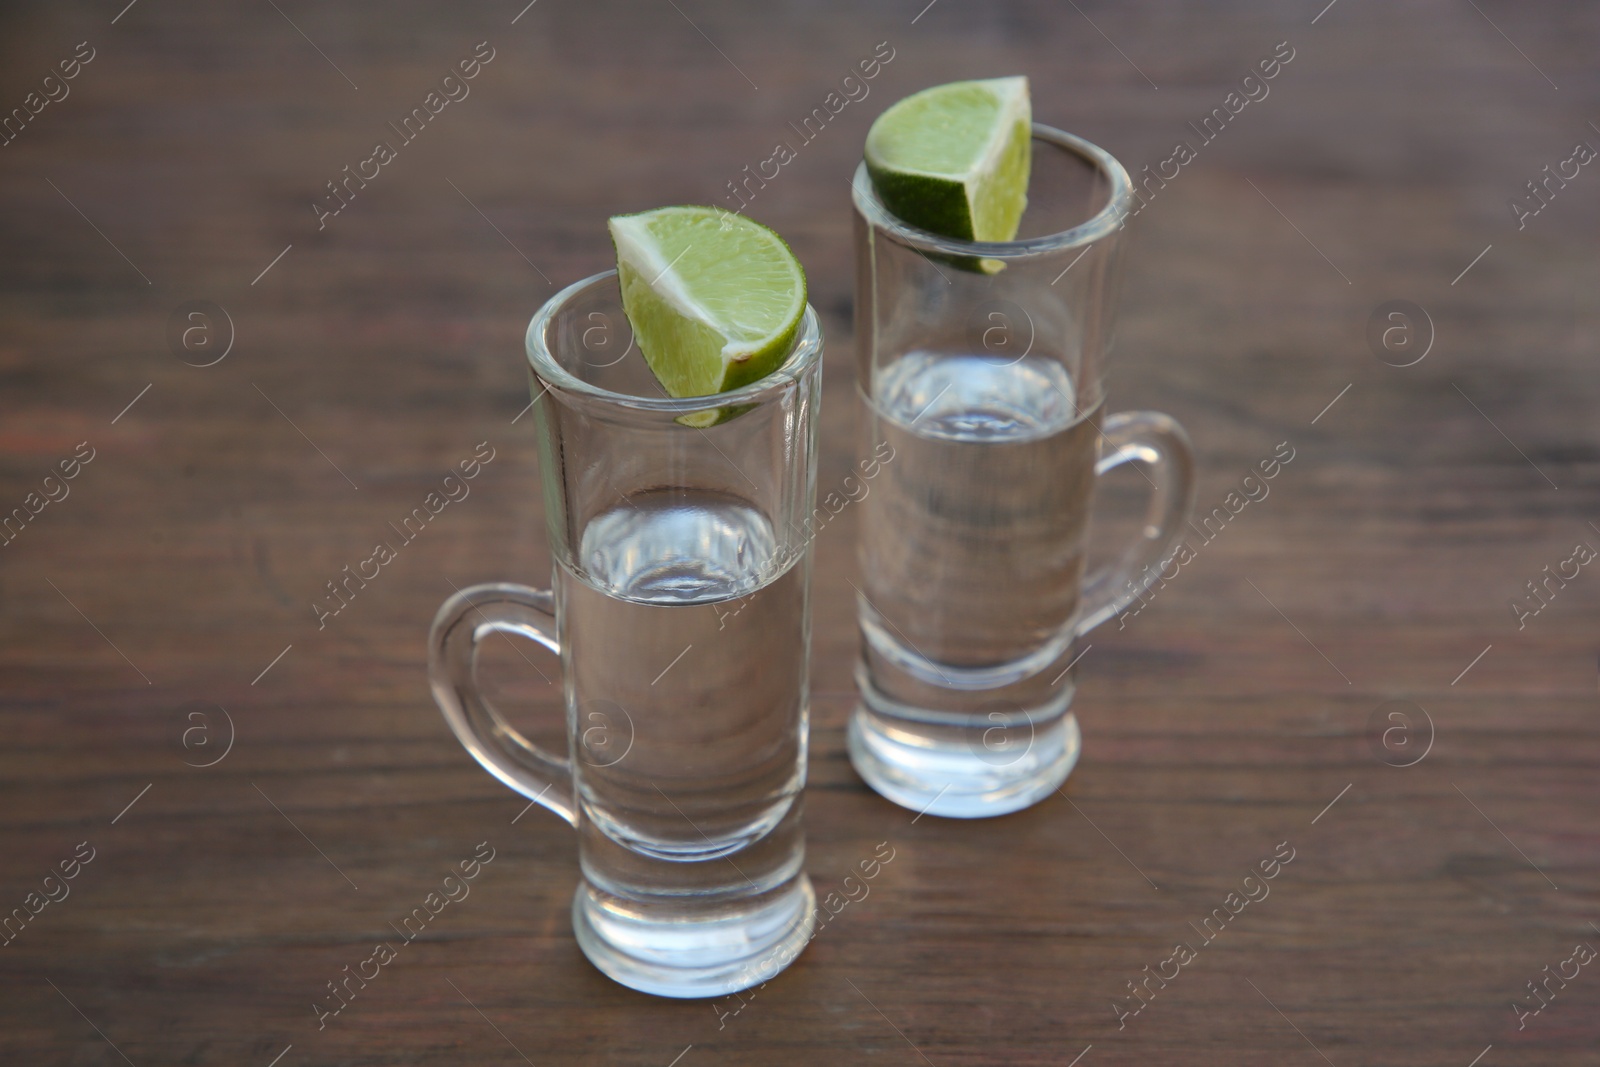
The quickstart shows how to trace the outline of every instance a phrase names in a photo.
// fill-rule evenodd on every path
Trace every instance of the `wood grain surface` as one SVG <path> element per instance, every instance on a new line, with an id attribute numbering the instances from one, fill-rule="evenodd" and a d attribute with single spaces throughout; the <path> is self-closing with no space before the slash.
<path id="1" fill-rule="evenodd" d="M 864 1064 L 1593 1065 L 1600 1054 L 1600 966 L 1571 963 L 1578 943 L 1600 947 L 1600 819 L 1594 567 L 1512 607 L 1584 545 L 1600 548 L 1598 167 L 1571 163 L 1577 142 L 1600 147 L 1600 15 L 1585 3 L 936 3 L 480 2 L 36 1 L 0 13 L 0 114 L 20 107 L 0 156 L 0 514 L 27 513 L 0 551 L 0 915 L 23 909 L 0 953 L 0 1060 L 8 1064 Z M 920 819 L 867 791 L 848 766 L 841 729 L 852 703 L 854 513 L 848 509 L 817 538 L 808 871 L 823 894 L 886 840 L 896 858 L 781 977 L 747 1001 L 665 1002 L 615 986 L 585 962 L 569 933 L 574 835 L 488 778 L 453 740 L 423 676 L 427 624 L 452 587 L 498 578 L 541 584 L 549 568 L 519 342 L 529 315 L 558 287 L 609 264 L 605 216 L 675 202 L 718 202 L 883 42 L 894 56 L 758 194 L 748 212 L 786 235 L 807 268 L 828 335 L 820 488 L 837 486 L 853 462 L 849 177 L 871 118 L 896 97 L 950 78 L 1027 73 L 1039 119 L 1090 137 L 1142 174 L 1187 140 L 1196 151 L 1133 222 L 1111 407 L 1168 410 L 1195 438 L 1206 512 L 1284 441 L 1296 458 L 1136 616 L 1096 631 L 1079 669 L 1084 758 L 1061 796 L 992 823 Z M 495 450 L 480 478 L 322 629 L 313 603 L 483 441 Z M 320 1030 L 313 1004 L 484 841 L 495 853 L 473 886 Z M 558 693 L 508 647 L 490 657 L 495 684 L 533 734 L 558 737 Z M 1193 129 L 1284 41 L 1294 58 L 1207 143 Z M 483 42 L 493 58 L 407 143 L 391 130 Z M 1208 943 L 1197 928 L 1284 841 L 1295 858 Z M 1369 319 L 1388 301 L 1411 300 L 1419 363 L 1369 343 Z M 313 206 L 382 140 L 399 146 L 335 216 Z M 1131 522 L 1132 482 L 1108 486 L 1103 539 Z M 176 348 L 194 300 L 224 309 Z M 1141 1003 L 1127 984 L 1172 967 Z"/>

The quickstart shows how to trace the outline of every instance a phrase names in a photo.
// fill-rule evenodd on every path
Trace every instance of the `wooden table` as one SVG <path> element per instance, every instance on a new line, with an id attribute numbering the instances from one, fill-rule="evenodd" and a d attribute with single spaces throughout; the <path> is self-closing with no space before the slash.
<path id="1" fill-rule="evenodd" d="M 1600 146 L 1595 20 L 1584 4 L 1290 5 L 816 4 L 486 2 L 373 6 L 102 1 L 11 6 L 0 19 L 5 109 L 62 88 L 0 150 L 4 244 L 0 359 L 0 507 L 54 495 L 0 551 L 1 908 L 42 907 L 0 951 L 0 1059 L 9 1064 L 836 1064 L 1595 1064 L 1600 1037 L 1600 967 L 1567 963 L 1579 942 L 1600 947 L 1600 803 L 1592 567 L 1514 611 L 1528 584 L 1599 541 L 1596 168 L 1566 163 L 1577 140 Z M 894 56 L 751 204 L 801 255 L 829 336 L 821 487 L 845 476 L 853 443 L 848 178 L 869 122 L 889 100 L 948 78 L 1028 73 L 1039 118 L 1090 136 L 1138 171 L 1186 139 L 1199 149 L 1134 221 L 1112 407 L 1159 407 L 1187 424 L 1201 457 L 1200 507 L 1209 511 L 1283 441 L 1296 457 L 1136 618 L 1097 630 L 1080 667 L 1084 757 L 1062 796 L 989 824 L 920 819 L 867 791 L 848 766 L 841 728 L 852 702 L 854 513 L 847 511 L 818 538 L 808 871 L 823 893 L 885 840 L 896 857 L 788 972 L 749 1001 L 669 1003 L 614 986 L 582 960 L 568 929 L 576 860 L 571 832 L 492 781 L 458 747 L 432 704 L 422 671 L 427 622 L 454 585 L 549 574 L 519 342 L 528 316 L 556 287 L 608 265 L 605 216 L 673 202 L 715 202 L 884 41 Z M 497 457 L 457 503 L 324 628 L 310 605 L 482 441 Z M 483 841 L 496 851 L 473 889 L 320 1031 L 312 1004 Z M 555 736 L 557 696 L 507 648 L 489 669 L 530 730 Z M 1294 56 L 1211 143 L 1191 130 L 1281 41 Z M 391 131 L 480 41 L 493 56 L 410 143 Z M 1284 841 L 1294 860 L 1208 944 L 1196 928 Z M 401 146 L 334 216 L 312 206 L 381 139 Z M 1413 301 L 1411 350 L 1369 345 L 1369 318 L 1388 300 Z M 1548 163 L 1558 173 L 1537 216 L 1507 206 Z M 1536 1016 L 1526 983 L 1579 968 Z M 42 81 L 77 51 L 92 57 L 68 83 Z"/>

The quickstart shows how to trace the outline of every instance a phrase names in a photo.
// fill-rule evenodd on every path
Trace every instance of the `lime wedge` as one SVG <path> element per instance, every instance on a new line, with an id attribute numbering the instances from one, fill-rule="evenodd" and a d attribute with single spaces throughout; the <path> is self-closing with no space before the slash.
<path id="1" fill-rule="evenodd" d="M 788 355 L 807 304 L 804 270 L 783 240 L 773 230 L 740 216 L 711 207 L 681 206 L 613 217 L 607 223 L 615 247 L 624 308 L 647 364 L 670 397 L 693 397 L 727 392 L 757 380 L 775 370 Z M 709 425 L 738 413 L 724 410 L 685 416 L 677 420 L 689 425 Z"/>
<path id="2" fill-rule="evenodd" d="M 1026 204 L 1031 152 L 1031 111 L 1027 78 L 1016 77 L 956 82 L 929 88 L 895 103 L 872 124 L 865 143 L 865 162 L 878 195 L 889 210 L 915 227 L 963 241 L 1009 241 L 1015 237 Z"/>

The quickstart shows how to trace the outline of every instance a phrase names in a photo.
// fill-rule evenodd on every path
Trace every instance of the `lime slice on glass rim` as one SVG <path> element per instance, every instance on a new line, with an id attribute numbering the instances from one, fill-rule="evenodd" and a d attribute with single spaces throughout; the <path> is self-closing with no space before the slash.
<path id="1" fill-rule="evenodd" d="M 962 241 L 1009 241 L 1015 238 L 1026 203 L 1031 159 L 1031 109 L 1027 77 L 954 82 L 929 88 L 898 101 L 875 120 L 867 136 L 863 156 L 878 197 L 891 212 L 914 227 Z M 960 265 L 992 274 L 1004 267 L 999 261 L 963 259 Z"/>
<path id="2" fill-rule="evenodd" d="M 624 308 L 644 358 L 665 392 L 672 397 L 698 397 L 726 392 L 758 380 L 780 367 L 791 349 L 805 311 L 807 293 L 804 272 L 786 243 L 772 230 L 743 217 L 712 207 L 680 206 L 609 218 L 608 226 L 617 254 L 618 274 Z M 699 428 L 727 421 L 746 409 L 725 408 L 679 416 L 678 423 Z"/>

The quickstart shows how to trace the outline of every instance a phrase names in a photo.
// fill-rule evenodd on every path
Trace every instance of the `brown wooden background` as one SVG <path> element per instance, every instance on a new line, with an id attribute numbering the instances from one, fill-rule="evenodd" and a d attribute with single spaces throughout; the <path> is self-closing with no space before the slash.
<path id="1" fill-rule="evenodd" d="M 1600 12 L 1582 3 L 1212 4 L 584 2 L 341 3 L 98 1 L 9 4 L 0 20 L 0 109 L 16 107 L 85 39 L 96 56 L 0 155 L 0 510 L 10 512 L 83 440 L 96 457 L 0 556 L 0 909 L 16 908 L 84 840 L 96 857 L 0 954 L 0 1059 L 9 1064 L 937 1064 L 1511 1065 L 1594 1064 L 1600 1039 L 1600 970 L 1588 966 L 1519 1032 L 1510 1002 L 1583 940 L 1600 947 L 1596 586 L 1588 568 L 1520 631 L 1508 601 L 1597 531 L 1597 168 L 1586 167 L 1520 232 L 1506 200 L 1581 140 L 1600 146 Z M 1197 441 L 1206 509 L 1285 439 L 1297 458 L 1127 629 L 1102 628 L 1079 668 L 1085 756 L 1062 797 L 986 825 L 920 819 L 877 798 L 849 770 L 840 729 L 851 703 L 853 512 L 818 538 L 809 870 L 822 893 L 885 840 L 897 857 L 786 973 L 746 1005 L 656 1001 L 608 983 L 583 960 L 570 936 L 573 834 L 481 773 L 449 735 L 424 685 L 425 628 L 453 584 L 548 575 L 519 341 L 528 316 L 553 288 L 607 265 L 606 215 L 675 202 L 713 202 L 883 41 L 896 57 L 750 207 L 793 241 L 829 330 L 823 492 L 847 473 L 852 439 L 848 177 L 869 122 L 887 102 L 938 80 L 1026 72 L 1039 117 L 1100 142 L 1135 169 L 1156 161 L 1282 40 L 1296 58 L 1136 220 L 1112 405 L 1172 411 Z M 319 1033 L 311 1003 L 485 839 L 498 851 L 473 889 Z M 482 40 L 496 51 L 482 74 L 321 233 L 309 204 Z M 497 458 L 397 561 L 319 632 L 311 602 L 485 439 Z M 1122 1031 L 1110 1005 L 1283 840 L 1296 860 Z M 1426 360 L 1401 370 L 1378 361 L 1363 334 L 1374 307 L 1396 298 L 1424 306 L 1437 333 Z M 222 363 L 189 367 L 168 348 L 173 310 L 203 298 L 226 308 L 237 340 Z M 1415 767 L 1386 766 L 1368 720 L 1387 700 L 1411 700 L 1432 716 L 1433 746 Z M 553 693 L 507 648 L 492 669 L 530 721 L 554 730 Z"/>

